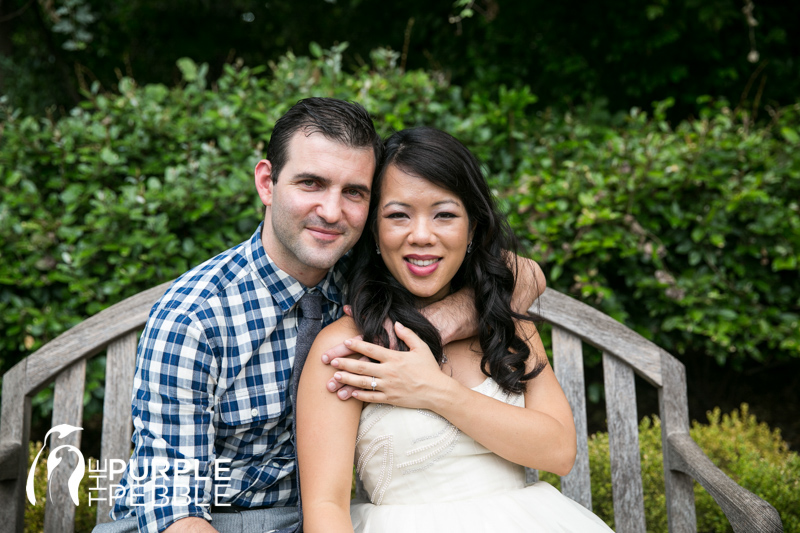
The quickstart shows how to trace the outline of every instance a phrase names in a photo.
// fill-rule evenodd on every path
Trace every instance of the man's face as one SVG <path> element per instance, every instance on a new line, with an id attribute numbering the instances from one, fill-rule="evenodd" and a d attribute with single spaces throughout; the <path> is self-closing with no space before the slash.
<path id="1" fill-rule="evenodd" d="M 321 280 L 327 272 L 357 241 L 364 227 L 368 212 L 372 179 L 375 168 L 374 151 L 370 148 L 352 148 L 328 139 L 320 133 L 305 134 L 302 130 L 295 133 L 288 144 L 287 161 L 281 170 L 277 183 L 272 183 L 271 163 L 263 159 L 256 167 L 255 179 L 260 198 L 267 208 L 265 216 L 265 230 L 262 234 L 262 241 L 267 253 L 277 266 L 307 286 L 313 286 Z"/>

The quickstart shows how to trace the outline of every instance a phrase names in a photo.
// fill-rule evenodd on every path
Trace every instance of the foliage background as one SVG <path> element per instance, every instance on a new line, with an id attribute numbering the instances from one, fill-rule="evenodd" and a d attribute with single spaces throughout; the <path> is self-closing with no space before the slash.
<path id="1" fill-rule="evenodd" d="M 544 264 L 549 285 L 601 309 L 678 356 L 688 366 L 690 415 L 697 419 L 717 404 L 729 411 L 746 399 L 760 418 L 780 427 L 792 447 L 800 446 L 798 407 L 800 384 L 800 279 L 797 266 L 800 242 L 800 125 L 798 43 L 788 37 L 800 21 L 800 3 L 673 0 L 594 2 L 577 10 L 567 4 L 498 0 L 387 4 L 371 0 L 300 0 L 294 3 L 235 1 L 0 0 L 0 373 L 82 319 L 126 297 L 173 277 L 250 236 L 264 209 L 252 191 L 252 168 L 262 156 L 274 122 L 295 100 L 312 95 L 358 100 L 371 111 L 382 134 L 420 124 L 449 130 L 478 155 L 526 253 Z M 86 398 L 87 433 L 101 408 L 104 357 L 89 362 Z M 48 424 L 53 395 L 47 390 L 34 397 L 34 433 Z M 603 403 L 597 354 L 587 353 L 590 400 Z M 656 400 L 640 387 L 639 414 L 656 413 Z M 589 427 L 603 429 L 602 409 Z"/>

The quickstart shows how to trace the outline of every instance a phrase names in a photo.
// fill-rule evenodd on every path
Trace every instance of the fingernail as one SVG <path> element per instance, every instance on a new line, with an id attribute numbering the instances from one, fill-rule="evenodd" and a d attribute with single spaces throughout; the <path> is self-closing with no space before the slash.
<path id="1" fill-rule="evenodd" d="M 335 390 L 336 385 L 333 381 L 329 381 L 327 384 L 327 387 L 330 392 L 334 392 Z"/>
<path id="2" fill-rule="evenodd" d="M 397 326 L 401 329 L 405 328 L 404 327 L 403 324 L 398 321 L 397 323 L 396 321 Z"/>
<path id="3" fill-rule="evenodd" d="M 346 346 L 350 346 L 352 343 L 352 341 L 348 339 L 349 340 L 345 340 L 344 343 Z"/>
<path id="4" fill-rule="evenodd" d="M 354 391 L 351 395 L 353 397 L 357 398 L 359 396 L 358 392 Z"/>
<path id="5" fill-rule="evenodd" d="M 347 399 L 347 396 L 346 391 L 342 390 L 341 389 L 338 393 L 338 397 L 341 399 Z"/>
<path id="6" fill-rule="evenodd" d="M 341 375 L 340 373 L 336 373 L 335 372 L 334 377 L 337 381 L 340 381 L 342 376 Z"/>
<path id="7" fill-rule="evenodd" d="M 323 364 L 324 363 L 329 363 L 329 356 L 328 358 L 327 354 L 323 354 L 322 357 Z"/>
<path id="8" fill-rule="evenodd" d="M 338 367 L 339 365 L 339 361 L 338 359 L 334 359 L 330 364 L 335 367 Z"/>

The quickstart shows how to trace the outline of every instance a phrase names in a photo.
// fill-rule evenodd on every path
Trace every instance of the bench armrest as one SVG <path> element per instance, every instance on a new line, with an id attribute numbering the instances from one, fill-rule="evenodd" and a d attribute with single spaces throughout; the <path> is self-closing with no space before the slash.
<path id="1" fill-rule="evenodd" d="M 669 456 L 669 464 L 672 470 L 683 472 L 697 481 L 714 499 L 721 508 L 732 526 L 735 532 L 770 533 L 781 533 L 783 529 L 779 513 L 772 505 L 740 486 L 714 465 L 698 445 L 694 442 L 689 434 L 679 433 L 668 436 Z"/>
<path id="2" fill-rule="evenodd" d="M 16 443 L 0 443 L 0 481 L 15 479 L 19 476 L 19 463 L 21 459 L 21 446 Z"/>

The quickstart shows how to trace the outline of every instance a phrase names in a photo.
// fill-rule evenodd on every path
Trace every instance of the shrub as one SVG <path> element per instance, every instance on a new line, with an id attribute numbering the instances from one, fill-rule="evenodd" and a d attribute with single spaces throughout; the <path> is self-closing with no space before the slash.
<path id="1" fill-rule="evenodd" d="M 545 264 L 550 286 L 588 302 L 675 354 L 713 356 L 718 362 L 754 360 L 767 363 L 799 357 L 800 277 L 794 275 L 800 250 L 800 105 L 774 110 L 773 124 L 756 129 L 746 113 L 730 109 L 722 102 L 705 101 L 701 118 L 671 126 L 664 117 L 670 101 L 658 103 L 651 117 L 637 109 L 625 116 L 610 116 L 597 106 L 563 114 L 529 112 L 536 98 L 527 87 L 465 93 L 435 72 L 405 71 L 396 66 L 399 54 L 383 49 L 372 52 L 371 63 L 350 74 L 341 71 L 343 44 L 328 50 L 317 50 L 314 58 L 287 55 L 267 68 L 228 64 L 213 86 L 206 84 L 207 68 L 188 59 L 177 61 L 184 80 L 173 89 L 157 84 L 139 87 L 130 77 L 120 80 L 118 93 L 86 92 L 87 101 L 59 120 L 28 117 L 0 102 L 0 373 L 79 321 L 122 299 L 167 280 L 250 236 L 264 210 L 253 190 L 251 170 L 262 156 L 274 122 L 295 100 L 312 95 L 358 100 L 371 111 L 382 134 L 419 124 L 442 128 L 465 142 L 485 164 L 489 180 L 529 254 Z M 103 396 L 92 389 L 87 399 Z"/>
<path id="2" fill-rule="evenodd" d="M 772 504 L 779 512 L 786 532 L 800 532 L 800 455 L 790 451 L 777 429 L 772 430 L 764 423 L 758 423 L 754 415 L 750 414 L 748 404 L 742 404 L 741 408 L 723 416 L 718 407 L 708 413 L 708 424 L 692 423 L 691 435 L 715 465 L 740 485 Z M 661 446 L 661 430 L 659 417 L 645 417 L 640 424 L 639 431 L 646 523 L 648 531 L 667 531 L 667 519 Z M 589 441 L 590 470 L 592 482 L 592 500 L 594 512 L 613 528 L 613 501 L 608 446 L 608 434 L 600 432 L 592 436 Z M 698 528 L 699 532 L 728 532 L 733 530 L 720 507 L 704 489 L 695 482 L 695 500 Z M 559 487 L 558 478 L 551 473 L 542 473 L 542 479 Z"/>

